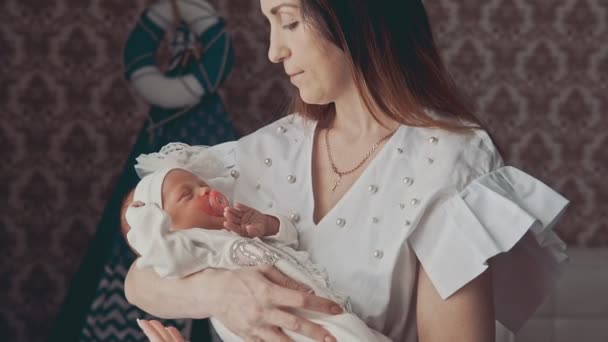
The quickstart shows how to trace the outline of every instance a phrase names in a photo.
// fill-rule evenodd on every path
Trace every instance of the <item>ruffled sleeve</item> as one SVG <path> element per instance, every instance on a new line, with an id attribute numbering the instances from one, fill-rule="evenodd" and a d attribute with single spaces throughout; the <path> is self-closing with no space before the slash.
<path id="1" fill-rule="evenodd" d="M 566 199 L 538 180 L 514 167 L 502 167 L 476 178 L 461 190 L 444 195 L 428 206 L 418 225 L 409 237 L 409 242 L 433 284 L 443 299 L 447 298 L 479 275 L 490 266 L 492 270 L 496 319 L 513 332 L 517 331 L 535 311 L 552 289 L 566 260 L 565 245 L 552 230 L 568 203 Z"/>

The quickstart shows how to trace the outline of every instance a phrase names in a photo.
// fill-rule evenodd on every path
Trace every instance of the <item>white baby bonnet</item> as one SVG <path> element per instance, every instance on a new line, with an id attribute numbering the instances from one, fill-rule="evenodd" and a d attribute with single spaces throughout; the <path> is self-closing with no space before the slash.
<path id="1" fill-rule="evenodd" d="M 137 163 L 135 169 L 138 175 L 142 178 L 151 173 L 161 170 L 173 168 L 181 168 L 191 172 L 200 178 L 206 181 L 216 178 L 229 176 L 228 167 L 224 165 L 223 161 L 220 157 L 210 150 L 208 146 L 192 146 L 182 143 L 173 142 L 163 146 L 158 153 L 143 154 L 136 158 Z"/>
<path id="2" fill-rule="evenodd" d="M 163 208 L 162 197 L 162 187 L 165 177 L 170 171 L 182 168 L 169 167 L 154 172 L 145 176 L 140 180 L 135 189 L 133 201 L 140 201 L 144 203 L 153 203 L 157 205 L 161 208 Z"/>

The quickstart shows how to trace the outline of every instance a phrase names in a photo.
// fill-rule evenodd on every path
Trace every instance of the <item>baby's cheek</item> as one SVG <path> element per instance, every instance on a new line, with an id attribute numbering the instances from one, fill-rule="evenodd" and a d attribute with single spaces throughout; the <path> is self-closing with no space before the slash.
<path id="1" fill-rule="evenodd" d="M 205 214 L 199 211 L 201 210 L 194 210 L 194 208 L 189 207 L 181 209 L 178 213 L 174 212 L 171 216 L 171 226 L 173 230 L 180 230 L 193 228 L 197 227 L 201 227 L 204 219 L 203 215 Z"/>
<path id="2" fill-rule="evenodd" d="M 194 227 L 208 229 L 223 229 L 223 225 L 224 217 L 215 217 L 208 214 L 200 210 L 199 210 L 190 216 L 189 225 L 191 228 Z"/>
<path id="3" fill-rule="evenodd" d="M 188 226 L 193 227 L 205 228 L 205 225 L 208 225 L 209 221 L 209 215 L 205 213 L 200 210 L 193 210 L 191 214 L 187 217 Z"/>

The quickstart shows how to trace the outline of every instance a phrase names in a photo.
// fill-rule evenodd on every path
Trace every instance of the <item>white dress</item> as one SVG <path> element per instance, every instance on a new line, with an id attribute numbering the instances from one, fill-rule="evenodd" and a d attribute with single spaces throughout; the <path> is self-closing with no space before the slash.
<path id="1" fill-rule="evenodd" d="M 481 130 L 468 134 L 458 134 L 436 129 L 401 126 L 387 142 L 340 201 L 316 225 L 313 221 L 314 201 L 312 192 L 311 163 L 315 123 L 291 114 L 239 140 L 215 146 L 210 149 L 223 159 L 231 177 L 219 179 L 213 184 L 230 197 L 263 212 L 271 208 L 291 218 L 298 229 L 300 249 L 310 253 L 312 261 L 327 269 L 333 287 L 349 295 L 354 312 L 371 327 L 396 341 L 416 342 L 415 296 L 418 259 L 442 298 L 448 298 L 491 265 L 493 270 L 494 298 L 497 321 L 515 332 L 533 313 L 550 291 L 567 257 L 564 253 L 565 245 L 552 231 L 553 225 L 568 204 L 567 200 L 538 180 L 515 168 L 503 165 L 502 159 L 486 132 Z M 152 171 L 141 166 L 138 171 L 142 174 Z"/>
<path id="2" fill-rule="evenodd" d="M 131 228 L 127 234 L 127 238 L 130 244 L 138 253 L 137 265 L 139 268 L 152 267 L 161 277 L 182 278 L 207 268 L 237 269 L 246 266 L 265 265 L 273 265 L 287 276 L 311 287 L 317 295 L 330 299 L 342 305 L 346 309 L 343 314 L 329 315 L 305 311 L 294 311 L 297 315 L 323 326 L 339 341 L 360 342 L 391 342 L 388 338 L 371 329 L 351 311 L 347 297 L 330 288 L 326 273 L 311 262 L 308 253 L 296 251 L 284 243 L 274 238 L 262 240 L 245 238 L 226 230 L 210 230 L 199 228 L 171 231 L 171 217 L 153 202 L 140 207 L 129 207 L 126 213 L 126 218 Z M 216 330 L 224 342 L 242 342 L 243 340 L 212 317 L 212 321 Z M 294 237 L 295 230 L 289 220 L 279 218 L 284 237 Z M 313 340 L 290 331 L 284 332 L 296 342 L 313 342 Z"/>

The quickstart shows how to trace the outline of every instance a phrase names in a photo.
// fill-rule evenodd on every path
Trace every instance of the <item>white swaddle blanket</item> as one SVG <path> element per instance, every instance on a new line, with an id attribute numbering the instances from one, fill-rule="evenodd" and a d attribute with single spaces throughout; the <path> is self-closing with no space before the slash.
<path id="1" fill-rule="evenodd" d="M 311 262 L 308 253 L 294 250 L 278 241 L 264 241 L 257 238 L 245 238 L 226 230 L 210 230 L 199 228 L 171 231 L 171 218 L 161 207 L 162 181 L 170 169 L 166 169 L 144 177 L 135 191 L 134 200 L 144 202 L 145 206 L 128 208 L 126 218 L 130 228 L 127 237 L 129 243 L 140 255 L 137 261 L 138 268 L 151 267 L 162 277 L 183 277 L 210 267 L 214 268 L 233 269 L 263 264 L 272 265 L 289 277 L 311 287 L 316 295 L 330 299 L 340 304 L 345 310 L 344 314 L 330 315 L 304 310 L 294 310 L 295 314 L 322 326 L 340 341 L 351 342 L 383 342 L 391 340 L 370 328 L 350 310 L 348 298 L 331 289 L 327 275 L 324 270 Z M 243 340 L 228 329 L 218 320 L 211 318 L 213 324 L 221 338 L 227 342 L 237 342 Z M 308 338 L 290 331 L 284 331 L 289 337 L 298 342 L 314 341 Z"/>

